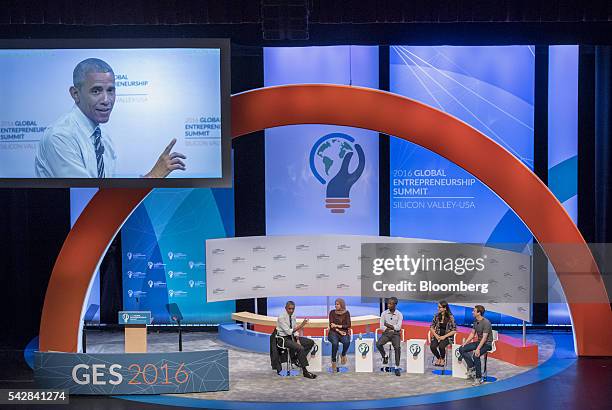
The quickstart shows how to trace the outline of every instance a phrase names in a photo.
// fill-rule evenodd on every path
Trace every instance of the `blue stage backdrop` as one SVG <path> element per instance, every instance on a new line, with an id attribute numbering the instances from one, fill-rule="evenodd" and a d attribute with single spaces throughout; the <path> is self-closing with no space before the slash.
<path id="1" fill-rule="evenodd" d="M 528 167 L 533 168 L 533 119 L 535 58 L 533 46 L 391 46 L 390 51 L 390 91 L 419 101 L 459 118 L 493 139 L 524 162 Z M 390 166 L 391 176 L 390 209 L 391 235 L 442 240 L 491 244 L 514 244 L 515 249 L 522 249 L 531 242 L 533 236 L 512 210 L 492 191 L 470 174 L 446 159 L 428 150 L 403 140 L 391 137 L 390 150 Z M 458 307 L 455 312 L 463 312 L 467 321 L 471 318 L 470 310 Z M 421 310 L 423 306 L 406 306 L 404 310 L 410 312 Z M 489 316 L 495 321 L 510 322 L 514 319 Z M 430 313 L 436 309 L 433 304 L 429 307 Z"/>
<path id="2" fill-rule="evenodd" d="M 578 45 L 573 45 L 549 46 L 548 123 L 548 177 L 549 187 L 563 205 L 573 220 L 577 223 L 578 150 Z M 548 323 L 555 324 L 571 324 L 567 303 L 558 302 L 565 299 L 562 288 L 553 268 L 549 266 L 549 302 Z"/>
<path id="3" fill-rule="evenodd" d="M 234 235 L 234 220 L 233 189 L 155 189 L 137 208 L 123 226 L 122 233 L 123 304 L 123 310 L 148 310 L 152 312 L 153 324 L 171 323 L 166 308 L 167 303 L 177 303 L 184 317 L 184 323 L 215 324 L 231 320 L 231 314 L 235 308 L 235 302 L 206 303 L 205 246 L 206 239 L 229 237 Z"/>
<path id="4" fill-rule="evenodd" d="M 266 231 L 268 235 L 313 234 L 358 234 L 379 235 L 378 216 L 378 133 L 355 128 L 321 125 L 297 125 L 266 130 L 265 154 L 266 158 Z M 264 82 L 266 86 L 302 83 L 330 83 L 378 88 L 378 47 L 346 46 L 318 47 L 264 48 Z M 325 316 L 327 301 L 323 298 L 295 298 L 298 305 L 297 315 Z M 347 298 L 352 313 L 378 313 L 378 304 L 361 304 L 360 298 Z M 268 298 L 268 313 L 274 316 L 284 305 L 286 298 Z M 339 203 L 351 205 L 342 212 L 332 207 Z M 332 306 L 335 295 L 329 295 Z"/>

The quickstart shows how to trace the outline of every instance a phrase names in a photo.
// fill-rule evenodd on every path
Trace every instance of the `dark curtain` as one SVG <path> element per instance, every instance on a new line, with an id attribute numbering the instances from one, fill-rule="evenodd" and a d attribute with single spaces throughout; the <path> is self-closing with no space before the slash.
<path id="1" fill-rule="evenodd" d="M 70 228 L 70 216 L 69 189 L 0 189 L 0 201 L 2 212 L 0 212 L 0 260 L 2 264 L 2 271 L 0 275 L 1 308 L 0 321 L 0 347 L 4 349 L 23 349 L 27 343 L 39 333 L 40 319 L 47 286 L 54 263 Z"/>
<path id="2" fill-rule="evenodd" d="M 106 324 L 118 324 L 118 313 L 123 307 L 122 272 L 122 267 L 121 232 L 119 232 L 110 245 L 104 257 L 100 266 L 100 322 Z"/>

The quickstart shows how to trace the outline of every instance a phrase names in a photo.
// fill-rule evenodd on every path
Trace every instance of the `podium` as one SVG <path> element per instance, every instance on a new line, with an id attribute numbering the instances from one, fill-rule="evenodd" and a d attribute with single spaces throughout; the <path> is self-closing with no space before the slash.
<path id="1" fill-rule="evenodd" d="M 365 338 L 361 339 L 357 338 L 355 340 L 355 372 L 373 372 L 373 353 L 374 339 L 370 338 Z"/>
<path id="2" fill-rule="evenodd" d="M 406 362 L 407 360 L 406 371 L 408 373 L 423 374 L 425 370 L 425 339 L 409 339 L 406 344 Z"/>
<path id="3" fill-rule="evenodd" d="M 147 327 L 151 322 L 151 311 L 120 311 L 118 315 L 119 317 L 119 324 L 124 325 L 125 339 L 125 353 L 147 353 Z"/>

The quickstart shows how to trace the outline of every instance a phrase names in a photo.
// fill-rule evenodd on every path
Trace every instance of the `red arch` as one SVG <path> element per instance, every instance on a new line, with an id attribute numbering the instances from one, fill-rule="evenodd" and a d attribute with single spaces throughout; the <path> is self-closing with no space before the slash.
<path id="1" fill-rule="evenodd" d="M 536 175 L 504 148 L 460 120 L 423 104 L 395 94 L 366 88 L 332 85 L 293 85 L 259 89 L 232 96 L 232 136 L 236 137 L 266 128 L 299 124 L 328 124 L 350 126 L 373 130 L 402 138 L 424 147 L 452 161 L 479 179 L 495 192 L 514 210 L 544 247 L 559 276 L 568 300 L 573 321 L 577 352 L 581 355 L 612 355 L 612 328 L 591 325 L 594 317 L 605 322 L 612 321 L 612 313 L 603 281 L 584 239 L 560 203 Z M 44 305 L 40 333 L 40 350 L 77 351 L 81 312 L 90 279 L 113 236 L 137 204 L 145 197 L 149 190 L 101 190 L 88 206 L 71 231 L 61 251 L 51 276 Z M 578 271 L 583 274 L 566 274 Z M 565 245 L 571 245 L 570 253 Z"/>

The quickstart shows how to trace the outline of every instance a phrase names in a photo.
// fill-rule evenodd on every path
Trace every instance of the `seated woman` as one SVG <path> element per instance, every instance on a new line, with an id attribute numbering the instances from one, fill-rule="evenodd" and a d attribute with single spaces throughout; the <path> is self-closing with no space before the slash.
<path id="1" fill-rule="evenodd" d="M 431 326 L 431 331 L 432 337 L 430 341 L 430 348 L 436 359 L 434 366 L 444 366 L 446 349 L 449 344 L 453 342 L 453 337 L 456 333 L 456 325 L 454 317 L 447 302 L 441 300 L 438 304 L 438 313 L 433 318 Z"/>
<path id="2" fill-rule="evenodd" d="M 329 322 L 330 326 L 328 338 L 329 341 L 332 345 L 332 351 L 331 355 L 332 361 L 332 371 L 337 373 L 337 355 L 339 343 L 342 343 L 343 347 L 341 355 L 341 364 L 345 365 L 347 361 L 346 354 L 350 345 L 349 329 L 351 328 L 351 319 L 344 300 L 338 297 L 335 302 L 335 309 L 330 311 L 329 316 Z"/>

